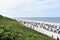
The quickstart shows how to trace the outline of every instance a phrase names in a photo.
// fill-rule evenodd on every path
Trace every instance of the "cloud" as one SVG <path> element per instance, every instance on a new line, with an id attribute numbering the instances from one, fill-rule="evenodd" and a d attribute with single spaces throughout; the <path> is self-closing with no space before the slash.
<path id="1" fill-rule="evenodd" d="M 11 8 L 17 6 L 19 4 L 21 4 L 27 2 L 29 0 L 2 0 L 0 3 L 0 11 L 2 9 Z"/>
<path id="2" fill-rule="evenodd" d="M 35 3 L 36 4 L 32 6 L 34 6 L 34 8 L 38 9 L 43 10 L 46 9 L 44 10 L 49 9 L 59 7 L 60 7 L 60 5 L 59 0 L 48 0 L 38 1 L 36 0 Z M 36 3 L 36 1 L 37 1 L 37 2 Z"/>
<path id="3" fill-rule="evenodd" d="M 24 16 L 23 14 L 27 15 L 31 14 L 29 15 L 34 15 L 32 14 L 36 13 L 34 14 L 41 13 L 45 10 L 47 10 L 60 7 L 60 0 L 3 0 L 1 1 L 0 2 L 0 14 L 2 14 L 8 16 L 15 16 L 20 14 Z M 8 13 L 8 14 L 7 15 L 7 13 Z M 17 14 L 14 14 L 15 13 Z"/>
<path id="4" fill-rule="evenodd" d="M 30 2 L 28 1 L 23 3 L 23 4 L 15 7 L 18 8 L 18 11 L 20 7 L 20 10 L 24 10 L 22 11 L 28 10 L 26 11 L 31 10 L 31 11 L 36 10 L 41 10 L 39 11 L 44 10 L 46 10 L 54 8 L 60 7 L 60 5 L 59 0 L 40 0 L 42 1 L 38 0 L 35 0 L 31 1 Z M 17 3 L 17 5 L 18 5 L 18 4 Z"/>
<path id="5" fill-rule="evenodd" d="M 9 8 L 13 8 L 16 7 L 14 8 L 21 6 L 25 6 L 21 8 L 24 8 L 29 7 L 30 8 L 31 6 L 32 9 L 36 9 L 34 8 L 39 9 L 46 9 L 53 8 L 60 7 L 60 5 L 59 0 L 2 0 L 0 3 L 0 10 L 3 9 Z"/>

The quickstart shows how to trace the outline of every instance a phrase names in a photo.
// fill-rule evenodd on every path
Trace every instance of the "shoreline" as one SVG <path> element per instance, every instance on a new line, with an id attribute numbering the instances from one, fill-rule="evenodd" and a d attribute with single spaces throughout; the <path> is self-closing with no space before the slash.
<path id="1" fill-rule="evenodd" d="M 19 19 L 18 22 L 19 20 L 31 22 L 42 23 L 50 24 L 55 25 L 59 25 L 60 27 L 60 23 L 49 22 L 41 21 L 29 20 Z"/>
<path id="2" fill-rule="evenodd" d="M 39 24 L 38 27 L 34 27 L 34 29 L 32 25 L 32 27 L 30 27 L 31 25 L 32 24 L 27 24 L 21 23 L 27 27 L 32 28 L 33 29 L 37 31 L 50 37 L 54 36 L 52 37 L 55 39 L 57 39 L 58 36 L 60 40 L 60 34 L 55 33 L 44 29 L 39 27 Z M 56 23 L 48 22 L 39 21 L 27 20 L 20 19 L 19 21 L 18 19 L 18 22 L 22 21 L 25 22 L 23 21 L 28 22 L 30 22 L 41 23 L 54 25 L 60 26 L 60 23 Z M 29 26 L 27 26 L 27 25 L 28 25 Z"/>

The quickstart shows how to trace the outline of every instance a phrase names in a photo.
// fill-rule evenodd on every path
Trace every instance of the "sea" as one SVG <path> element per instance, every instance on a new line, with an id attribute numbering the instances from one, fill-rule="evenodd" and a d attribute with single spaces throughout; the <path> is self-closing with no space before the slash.
<path id="1" fill-rule="evenodd" d="M 60 23 L 60 17 L 21 17 L 19 18 L 15 18 L 17 19 L 21 19 L 28 20 L 39 21 L 49 22 Z"/>

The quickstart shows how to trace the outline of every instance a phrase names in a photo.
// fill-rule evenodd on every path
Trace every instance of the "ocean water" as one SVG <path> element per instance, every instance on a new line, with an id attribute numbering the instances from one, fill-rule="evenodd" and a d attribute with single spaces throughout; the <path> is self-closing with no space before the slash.
<path id="1" fill-rule="evenodd" d="M 49 22 L 60 23 L 60 17 L 23 17 L 19 18 L 16 19 L 22 19 L 31 20 L 38 21 L 42 21 Z"/>

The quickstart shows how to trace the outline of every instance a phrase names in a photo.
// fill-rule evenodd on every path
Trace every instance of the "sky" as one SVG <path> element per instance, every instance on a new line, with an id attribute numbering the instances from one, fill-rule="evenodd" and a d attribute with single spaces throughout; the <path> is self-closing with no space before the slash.
<path id="1" fill-rule="evenodd" d="M 60 17 L 60 0 L 0 0 L 0 15 L 7 16 L 8 17 L 12 17 L 10 18 L 15 17 Z"/>

